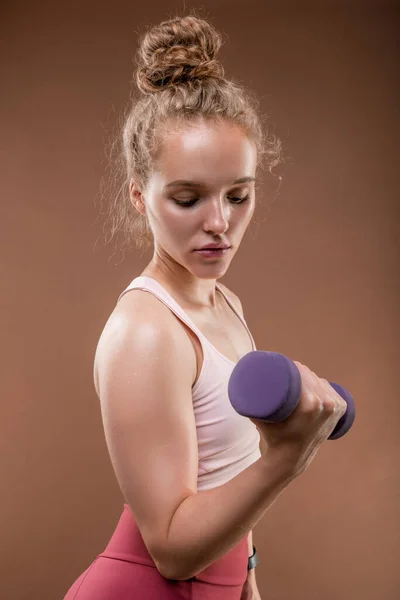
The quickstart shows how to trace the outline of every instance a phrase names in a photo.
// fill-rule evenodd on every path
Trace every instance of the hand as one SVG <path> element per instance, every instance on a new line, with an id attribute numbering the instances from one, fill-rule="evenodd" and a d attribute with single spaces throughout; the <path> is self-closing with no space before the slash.
<path id="1" fill-rule="evenodd" d="M 327 380 L 320 378 L 306 366 L 297 361 L 293 361 L 299 370 L 302 381 L 302 390 L 299 403 L 294 411 L 284 422 L 274 423 L 257 419 L 250 419 L 257 427 L 266 444 L 265 454 L 268 459 L 274 451 L 279 453 L 284 459 L 291 472 L 296 475 L 302 472 L 306 469 L 321 445 L 331 433 L 339 420 L 347 410 L 347 404 L 329 383 Z"/>

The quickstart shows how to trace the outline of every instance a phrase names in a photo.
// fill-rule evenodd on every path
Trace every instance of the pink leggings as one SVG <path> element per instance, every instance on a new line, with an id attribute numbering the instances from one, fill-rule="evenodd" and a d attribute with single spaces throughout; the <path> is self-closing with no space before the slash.
<path id="1" fill-rule="evenodd" d="M 158 571 L 145 545 L 139 529 L 128 504 L 124 504 L 124 508 L 115 530 L 106 548 L 75 581 L 66 593 L 64 600 L 240 600 L 242 589 L 247 577 L 248 545 L 246 536 L 231 551 L 189 580 L 182 581 L 166 579 Z"/>

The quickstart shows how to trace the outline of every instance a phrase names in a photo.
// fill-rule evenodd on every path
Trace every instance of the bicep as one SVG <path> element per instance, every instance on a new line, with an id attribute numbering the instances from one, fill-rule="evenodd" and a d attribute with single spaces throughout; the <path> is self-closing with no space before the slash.
<path id="1" fill-rule="evenodd" d="M 192 370 L 190 361 L 173 333 L 162 323 L 153 322 L 116 325 L 109 346 L 98 366 L 99 372 L 99 390 L 103 423 L 107 445 L 113 467 L 121 490 L 134 515 L 146 545 L 157 566 L 162 563 L 157 559 L 163 555 L 169 524 L 178 506 L 190 495 L 196 493 L 198 461 L 196 428 L 192 402 Z"/>

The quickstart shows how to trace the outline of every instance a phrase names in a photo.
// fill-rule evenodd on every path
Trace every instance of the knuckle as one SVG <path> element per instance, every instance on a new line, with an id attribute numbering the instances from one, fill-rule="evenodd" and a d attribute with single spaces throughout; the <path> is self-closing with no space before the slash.
<path id="1" fill-rule="evenodd" d="M 336 407 L 336 403 L 334 399 L 330 396 L 326 395 L 324 398 L 323 403 L 325 412 L 329 414 L 333 414 L 335 411 Z"/>
<path id="2" fill-rule="evenodd" d="M 305 401 L 306 400 L 304 409 L 306 413 L 312 413 L 319 412 L 321 409 L 321 400 L 317 393 L 310 389 L 306 395 Z"/>

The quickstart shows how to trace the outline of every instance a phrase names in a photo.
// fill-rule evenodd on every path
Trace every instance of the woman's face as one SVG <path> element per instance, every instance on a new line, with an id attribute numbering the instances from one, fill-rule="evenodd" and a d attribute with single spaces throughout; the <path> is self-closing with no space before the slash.
<path id="1" fill-rule="evenodd" d="M 255 206 L 255 177 L 257 154 L 254 145 L 238 126 L 226 122 L 212 124 L 201 121 L 185 128 L 169 129 L 158 152 L 148 184 L 142 195 L 147 215 L 154 237 L 154 256 L 164 263 L 168 263 L 167 268 L 180 270 L 184 268 L 200 279 L 215 279 L 222 277 L 239 246 L 252 217 Z M 229 244 L 230 249 L 221 257 L 207 258 L 194 250 L 213 242 Z"/>

